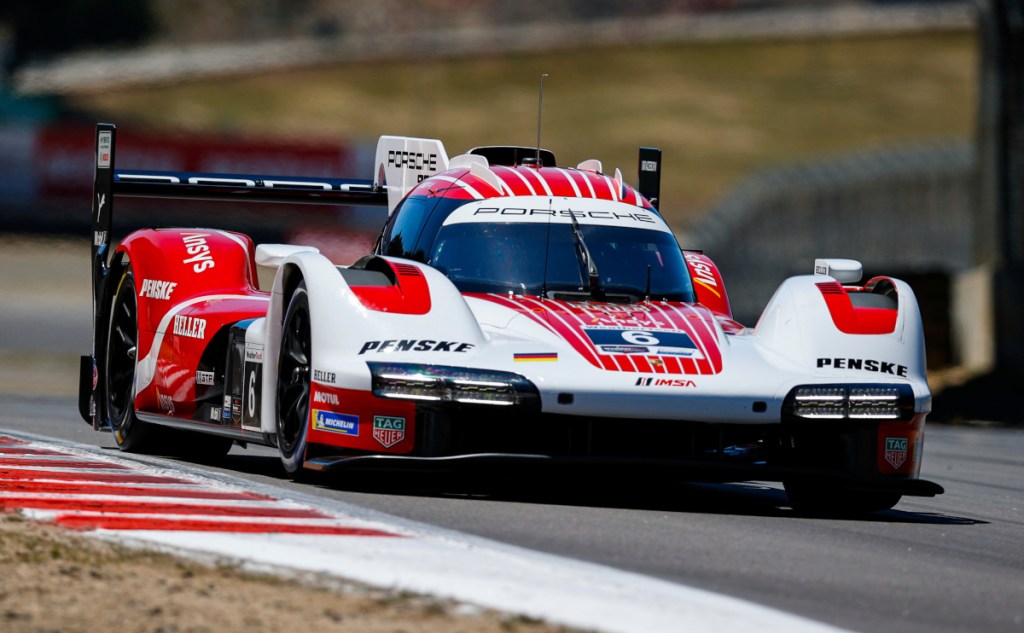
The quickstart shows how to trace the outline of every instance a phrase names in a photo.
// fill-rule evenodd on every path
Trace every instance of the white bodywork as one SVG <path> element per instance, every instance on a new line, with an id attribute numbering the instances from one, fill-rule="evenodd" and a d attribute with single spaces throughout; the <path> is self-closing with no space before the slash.
<path id="1" fill-rule="evenodd" d="M 514 372 L 526 378 L 539 389 L 543 411 L 567 415 L 672 419 L 722 423 L 779 424 L 784 397 L 796 386 L 817 384 L 904 383 L 913 387 L 916 413 L 930 410 L 921 319 L 915 295 L 905 283 L 893 280 L 898 296 L 896 328 L 891 334 L 845 334 L 838 329 L 816 284 L 834 279 L 820 274 L 787 278 L 770 301 L 756 326 L 728 335 L 716 318 L 700 321 L 701 307 L 655 302 L 635 304 L 632 310 L 673 311 L 709 328 L 721 352 L 721 370 L 716 373 L 689 372 L 676 375 L 633 369 L 610 371 L 589 362 L 569 340 L 499 300 L 466 297 L 440 272 L 422 263 L 398 260 L 419 267 L 430 289 L 430 310 L 424 315 L 394 314 L 365 308 L 334 264 L 322 255 L 307 249 L 265 249 L 279 266 L 265 327 L 251 327 L 247 336 L 265 347 L 262 398 L 262 431 L 275 433 L 275 391 L 281 322 L 289 297 L 283 295 L 286 274 L 300 274 L 308 289 L 312 324 L 312 364 L 315 376 L 333 375 L 332 386 L 368 391 L 372 388 L 368 360 L 433 364 Z M 614 202 L 541 196 L 531 200 L 503 199 L 499 204 L 554 209 L 594 210 L 577 215 L 581 224 L 607 222 L 608 210 L 651 215 L 654 220 L 647 229 L 669 231 L 659 217 L 635 206 Z M 427 339 L 465 342 L 472 347 L 464 352 L 365 351 L 366 341 Z M 445 224 L 474 221 L 474 210 L 495 205 L 495 200 L 471 203 L 453 213 Z M 549 362 L 516 362 L 516 353 L 558 355 Z M 509 296 L 508 302 L 534 302 L 533 309 L 543 313 L 545 300 Z M 851 276 L 853 265 L 839 262 L 840 281 Z M 571 223 L 568 215 L 553 214 L 547 221 Z M 560 404 L 558 394 L 573 393 L 572 403 Z M 625 325 L 643 336 L 651 328 Z"/>

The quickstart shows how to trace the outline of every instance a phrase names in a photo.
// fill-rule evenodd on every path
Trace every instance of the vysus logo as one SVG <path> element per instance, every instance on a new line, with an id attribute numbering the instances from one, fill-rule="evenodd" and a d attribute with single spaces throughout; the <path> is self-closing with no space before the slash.
<path id="1" fill-rule="evenodd" d="M 169 300 L 173 291 L 177 284 L 176 282 L 172 282 L 156 280 L 145 279 L 140 289 L 139 296 L 155 299 Z"/>
<path id="2" fill-rule="evenodd" d="M 817 358 L 817 368 L 830 367 L 838 369 L 861 370 L 893 375 L 904 377 L 908 377 L 908 367 L 899 364 L 867 359 L 843 358 Z"/>
<path id="3" fill-rule="evenodd" d="M 390 340 L 365 342 L 359 352 L 360 355 L 369 352 L 385 353 L 410 351 L 427 352 L 465 352 L 473 348 L 475 344 L 456 342 L 412 339 L 414 340 Z"/>
<path id="4" fill-rule="evenodd" d="M 182 238 L 186 248 L 186 253 L 191 256 L 181 261 L 185 264 L 193 264 L 193 272 L 200 273 L 208 269 L 215 267 L 215 262 L 212 256 L 210 248 L 205 238 L 209 237 L 209 234 L 201 233 L 184 233 Z"/>
<path id="5" fill-rule="evenodd" d="M 339 398 L 336 394 L 327 392 L 317 391 L 314 395 L 313 399 L 315 403 L 320 403 L 337 405 L 340 404 Z"/>
<path id="6" fill-rule="evenodd" d="M 437 171 L 437 154 L 425 154 L 421 152 L 412 152 L 396 150 L 392 150 L 388 152 L 388 165 L 421 171 Z"/>

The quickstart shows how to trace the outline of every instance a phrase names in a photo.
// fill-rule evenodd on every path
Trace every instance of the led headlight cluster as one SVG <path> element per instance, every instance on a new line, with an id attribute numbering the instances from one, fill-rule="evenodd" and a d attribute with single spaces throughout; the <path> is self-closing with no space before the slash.
<path id="1" fill-rule="evenodd" d="M 375 396 L 385 398 L 468 404 L 506 406 L 539 403 L 539 395 L 535 386 L 523 377 L 515 373 L 480 369 L 401 363 L 383 363 L 369 362 L 372 378 L 372 389 Z"/>
<path id="2" fill-rule="evenodd" d="M 788 410 L 795 417 L 806 419 L 896 420 L 906 418 L 913 410 L 913 393 L 908 385 L 810 385 L 795 388 L 787 398 Z"/>

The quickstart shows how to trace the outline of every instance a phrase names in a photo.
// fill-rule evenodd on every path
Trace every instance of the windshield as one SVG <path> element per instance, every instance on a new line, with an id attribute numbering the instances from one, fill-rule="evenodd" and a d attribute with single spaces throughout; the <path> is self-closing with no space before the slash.
<path id="1" fill-rule="evenodd" d="M 439 231 L 428 263 L 448 276 L 462 292 L 491 292 L 525 294 L 571 299 L 590 298 L 587 269 L 581 265 L 572 225 L 564 223 L 508 223 L 473 222 L 446 225 Z M 616 226 L 583 224 L 579 227 L 599 273 L 601 288 L 610 301 L 635 302 L 643 300 L 649 294 L 652 300 L 694 302 L 693 289 L 681 251 L 673 235 L 664 231 Z"/>

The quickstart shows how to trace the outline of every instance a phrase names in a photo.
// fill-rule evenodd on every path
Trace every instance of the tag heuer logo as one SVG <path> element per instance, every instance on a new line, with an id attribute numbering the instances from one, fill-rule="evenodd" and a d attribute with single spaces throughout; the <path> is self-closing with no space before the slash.
<path id="1" fill-rule="evenodd" d="M 885 438 L 885 448 L 884 459 L 895 469 L 899 469 L 906 461 L 908 454 L 908 438 Z"/>
<path id="2" fill-rule="evenodd" d="M 373 423 L 372 436 L 385 448 L 389 448 L 405 439 L 406 419 L 401 417 L 379 416 L 374 416 Z"/>

